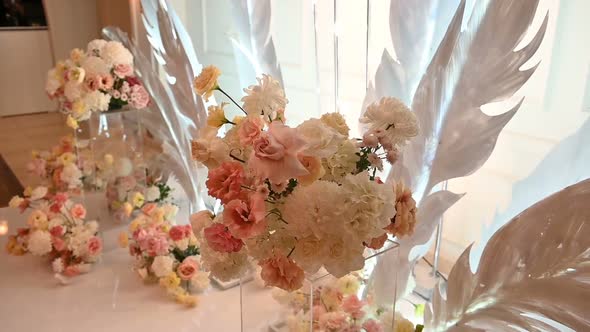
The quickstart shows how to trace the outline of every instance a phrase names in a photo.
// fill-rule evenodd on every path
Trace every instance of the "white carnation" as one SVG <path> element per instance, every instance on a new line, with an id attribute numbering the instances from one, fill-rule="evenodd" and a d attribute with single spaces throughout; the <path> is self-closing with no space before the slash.
<path id="1" fill-rule="evenodd" d="M 243 107 L 246 112 L 251 115 L 253 114 L 262 116 L 265 121 L 276 118 L 279 111 L 284 110 L 288 101 L 285 96 L 285 93 L 279 82 L 267 74 L 263 74 L 261 79 L 257 77 L 258 85 L 252 85 L 245 89 L 246 96 L 241 99 L 243 103 Z"/>
<path id="2" fill-rule="evenodd" d="M 356 242 L 362 243 L 383 234 L 383 228 L 389 225 L 395 214 L 395 195 L 392 186 L 378 183 L 369 179 L 368 174 L 364 173 L 354 175 L 349 175 L 345 178 L 341 187 L 342 193 L 345 199 L 341 208 L 343 211 L 343 217 L 341 220 L 341 228 Z"/>
<path id="3" fill-rule="evenodd" d="M 151 186 L 147 188 L 145 192 L 145 200 L 151 202 L 155 201 L 160 198 L 160 189 L 156 186 Z"/>
<path id="4" fill-rule="evenodd" d="M 306 148 L 303 154 L 325 158 L 334 154 L 338 149 L 345 137 L 330 127 L 326 125 L 319 119 L 311 119 L 303 122 L 297 128 L 298 133 L 302 135 L 306 142 Z"/>
<path id="5" fill-rule="evenodd" d="M 371 103 L 359 121 L 364 124 L 368 132 L 376 134 L 393 146 L 400 146 L 405 144 L 409 139 L 418 135 L 418 121 L 414 113 L 409 110 L 407 106 L 397 99 L 390 97 L 384 97 L 379 102 Z"/>
<path id="6" fill-rule="evenodd" d="M 83 100 L 87 108 L 92 111 L 107 111 L 109 107 L 109 104 L 111 97 L 109 94 L 105 94 L 97 90 L 89 92 L 85 95 Z"/>
<path id="7" fill-rule="evenodd" d="M 172 272 L 173 270 L 174 259 L 169 256 L 156 256 L 151 266 L 151 269 L 157 277 L 161 278 L 166 276 Z"/>
<path id="8" fill-rule="evenodd" d="M 89 56 L 82 60 L 81 67 L 84 69 L 87 76 L 100 75 L 105 75 L 110 73 L 110 69 L 106 62 L 100 58 L 95 56 Z"/>
<path id="9" fill-rule="evenodd" d="M 113 67 L 120 64 L 133 65 L 133 57 L 129 50 L 124 47 L 122 43 L 115 41 L 109 41 L 102 47 L 100 55 L 103 60 L 109 65 Z"/>
<path id="10" fill-rule="evenodd" d="M 73 189 L 78 187 L 82 185 L 81 177 L 82 179 L 82 173 L 78 167 L 75 164 L 71 163 L 64 167 L 60 176 L 61 181 L 67 183 L 69 189 Z"/>
<path id="11" fill-rule="evenodd" d="M 65 84 L 64 89 L 64 95 L 67 99 L 68 101 L 73 102 L 81 98 L 82 94 L 82 84 L 79 83 L 75 81 L 70 81 Z"/>
<path id="12" fill-rule="evenodd" d="M 87 48 L 87 52 L 91 55 L 100 56 L 101 52 L 103 48 L 107 43 L 107 41 L 102 39 L 95 39 L 88 43 Z"/>
<path id="13" fill-rule="evenodd" d="M 28 251 L 37 256 L 42 256 L 49 253 L 52 249 L 51 236 L 49 232 L 37 230 L 30 234 L 28 241 L 27 247 Z"/>

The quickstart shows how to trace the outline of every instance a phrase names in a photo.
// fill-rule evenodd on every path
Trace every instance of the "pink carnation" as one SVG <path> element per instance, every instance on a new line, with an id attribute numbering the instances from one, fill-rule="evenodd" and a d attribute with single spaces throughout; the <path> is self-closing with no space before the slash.
<path id="1" fill-rule="evenodd" d="M 238 162 L 233 161 L 231 162 L 224 162 L 218 167 L 209 171 L 208 179 L 206 183 L 209 195 L 214 197 L 220 199 L 223 204 L 230 202 L 231 200 L 238 199 L 243 196 L 241 187 L 244 181 L 244 173 L 242 165 Z"/>
<path id="2" fill-rule="evenodd" d="M 49 231 L 51 235 L 56 237 L 60 236 L 64 234 L 64 228 L 60 225 L 52 227 Z"/>
<path id="3" fill-rule="evenodd" d="M 56 251 L 62 251 L 66 249 L 66 245 L 64 240 L 60 237 L 56 236 L 52 236 L 52 244 Z"/>
<path id="4" fill-rule="evenodd" d="M 141 250 L 147 252 L 148 255 L 152 256 L 163 255 L 168 253 L 168 242 L 165 233 L 155 228 L 150 228 L 146 229 L 141 229 L 133 233 L 133 237 L 138 243 Z"/>
<path id="5" fill-rule="evenodd" d="M 240 251 L 243 245 L 243 241 L 232 236 L 224 225 L 217 223 L 204 229 L 203 233 L 208 245 L 214 250 L 220 252 L 236 252 Z"/>
<path id="6" fill-rule="evenodd" d="M 119 64 L 114 67 L 114 71 L 113 71 L 116 76 L 120 78 L 124 78 L 133 74 L 133 68 L 131 65 L 127 64 Z"/>
<path id="7" fill-rule="evenodd" d="M 249 200 L 247 202 L 238 199 L 230 201 L 225 207 L 223 214 L 223 219 L 224 223 L 229 229 L 233 236 L 242 239 L 247 239 L 258 235 L 265 231 L 266 227 L 265 214 L 266 212 L 264 200 L 261 195 L 255 194 L 250 196 Z"/>
<path id="8" fill-rule="evenodd" d="M 238 132 L 239 139 L 241 144 L 246 145 L 251 145 L 261 134 L 264 124 L 263 120 L 258 116 L 250 116 L 245 118 L 241 123 L 239 127 Z"/>
<path id="9" fill-rule="evenodd" d="M 88 240 L 88 252 L 90 256 L 95 256 L 99 255 L 102 250 L 102 243 L 101 239 L 95 236 L 94 236 Z"/>
<path id="10" fill-rule="evenodd" d="M 182 263 L 178 266 L 177 271 L 178 276 L 183 280 L 190 280 L 194 275 L 194 274 L 198 272 L 199 266 L 198 262 L 192 258 L 188 257 L 184 259 Z"/>
<path id="11" fill-rule="evenodd" d="M 137 109 L 141 109 L 146 107 L 150 101 L 150 97 L 148 93 L 144 87 L 140 84 L 132 86 L 130 96 L 130 102 L 133 107 Z"/>
<path id="12" fill-rule="evenodd" d="M 319 320 L 319 325 L 321 329 L 328 331 L 341 331 L 346 327 L 347 323 L 347 316 L 344 312 L 339 311 L 335 312 L 329 312 L 322 315 Z"/>
<path id="13" fill-rule="evenodd" d="M 365 321 L 362 326 L 365 331 L 368 332 L 382 332 L 384 331 L 382 326 L 380 323 L 373 319 L 369 319 Z"/>
<path id="14" fill-rule="evenodd" d="M 298 155 L 305 147 L 306 142 L 298 135 L 296 130 L 276 122 L 271 122 L 268 132 L 262 132 L 258 138 L 253 142 L 254 152 L 248 161 L 249 165 L 260 178 L 268 179 L 273 183 L 281 183 L 300 176 L 309 174 L 304 165 L 298 160 Z"/>
<path id="15" fill-rule="evenodd" d="M 83 205 L 79 204 L 75 204 L 71 209 L 70 212 L 74 218 L 78 219 L 82 219 L 86 217 L 86 210 Z"/>
<path id="16" fill-rule="evenodd" d="M 365 313 L 362 309 L 366 304 L 366 302 L 362 301 L 355 295 L 350 295 L 343 299 L 342 305 L 342 309 L 349 314 L 352 318 L 356 319 L 360 319 L 364 317 Z"/>
<path id="17" fill-rule="evenodd" d="M 178 225 L 172 227 L 169 232 L 170 238 L 174 241 L 179 241 L 183 239 L 188 236 L 185 230 L 185 227 L 183 226 Z"/>
<path id="18" fill-rule="evenodd" d="M 261 278 L 265 281 L 265 285 L 269 286 L 278 287 L 285 290 L 290 291 L 298 290 L 303 286 L 304 272 L 293 260 L 281 254 L 276 254 L 272 257 L 264 260 L 259 263 L 262 269 L 261 272 Z"/>

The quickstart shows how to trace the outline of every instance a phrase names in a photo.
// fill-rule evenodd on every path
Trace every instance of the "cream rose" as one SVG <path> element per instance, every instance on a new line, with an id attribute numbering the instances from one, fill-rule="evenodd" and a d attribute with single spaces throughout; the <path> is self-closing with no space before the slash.
<path id="1" fill-rule="evenodd" d="M 207 101 L 212 94 L 214 90 L 218 87 L 218 77 L 220 76 L 221 72 L 217 67 L 213 66 L 208 66 L 203 68 L 201 72 L 195 79 L 193 83 L 196 93 L 201 96 Z"/>
<path id="2" fill-rule="evenodd" d="M 316 156 L 324 158 L 328 157 L 334 154 L 338 149 L 345 137 L 326 125 L 320 119 L 312 119 L 302 122 L 297 128 L 297 132 L 306 140 L 306 147 L 303 154 Z"/>

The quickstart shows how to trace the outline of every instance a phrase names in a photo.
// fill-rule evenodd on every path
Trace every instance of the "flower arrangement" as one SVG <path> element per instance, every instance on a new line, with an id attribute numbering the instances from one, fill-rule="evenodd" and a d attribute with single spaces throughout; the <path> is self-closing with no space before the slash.
<path id="1" fill-rule="evenodd" d="M 412 234 L 416 221 L 416 207 L 410 191 L 400 183 L 383 183 L 377 175 L 385 162 L 394 163 L 400 150 L 409 139 L 419 133 L 416 116 L 397 99 L 388 97 L 370 105 L 360 120 L 365 132 L 361 139 L 349 139 L 349 128 L 341 114 L 331 113 L 307 120 L 295 127 L 286 126 L 285 108 L 288 102 L 278 81 L 267 75 L 258 78 L 258 84 L 245 89 L 242 107 L 222 90 L 217 81 L 221 71 L 209 65 L 194 81 L 195 92 L 207 98 L 216 90 L 227 96 L 244 114 L 229 120 L 225 114 L 226 103 L 209 107 L 207 125 L 192 144 L 192 157 L 210 169 L 206 183 L 209 195 L 221 201 L 224 211 L 216 216 L 205 210 L 193 216 L 193 227 L 202 240 L 201 251 L 204 266 L 222 281 L 237 277 L 247 269 L 248 258 L 254 259 L 261 268 L 261 276 L 267 285 L 292 291 L 301 288 L 305 273 L 312 274 L 323 268 L 338 278 L 364 267 L 364 248 L 381 248 L 390 234 L 399 237 Z M 229 126 L 224 136 L 219 137 L 219 127 Z"/>
<path id="2" fill-rule="evenodd" d="M 371 299 L 363 300 L 359 299 L 358 295 L 361 284 L 361 279 L 352 274 L 315 288 L 311 294 L 300 291 L 288 292 L 278 289 L 273 289 L 273 297 L 289 311 L 286 319 L 287 327 L 290 332 L 299 332 L 310 331 L 310 325 L 313 331 L 346 331 L 369 332 L 412 332 L 421 330 L 421 325 L 416 326 L 411 322 L 398 313 L 394 314 L 393 310 L 374 305 Z M 313 303 L 310 308 L 310 298 L 313 294 Z"/>
<path id="3" fill-rule="evenodd" d="M 150 98 L 145 88 L 134 74 L 133 61 L 133 56 L 120 42 L 97 39 L 90 42 L 87 46 L 86 51 L 76 48 L 71 51 L 69 59 L 58 62 L 56 66 L 48 72 L 46 84 L 46 91 L 51 99 L 57 99 L 60 105 L 60 109 L 67 115 L 67 124 L 74 129 L 78 128 L 78 122 L 87 120 L 93 112 L 101 112 L 118 109 L 128 105 L 138 109 L 144 108 L 148 105 Z"/>
<path id="4" fill-rule="evenodd" d="M 159 205 L 155 203 L 148 203 L 141 208 L 141 214 L 132 221 L 129 226 L 129 234 L 122 232 L 119 239 L 121 247 L 128 247 L 130 253 L 135 259 L 134 269 L 143 281 L 156 281 L 165 289 L 167 293 L 179 303 L 191 307 L 197 305 L 197 298 L 190 293 L 204 291 L 209 285 L 209 273 L 200 271 L 199 248 L 197 239 L 193 233 L 191 225 L 175 225 L 173 220 L 177 212 L 177 207 L 169 204 Z"/>
<path id="5" fill-rule="evenodd" d="M 9 237 L 6 248 L 9 253 L 15 255 L 22 255 L 30 253 L 36 256 L 48 257 L 51 261 L 55 277 L 66 284 L 68 278 L 83 273 L 89 272 L 91 265 L 95 263 L 100 259 L 102 251 L 102 242 L 98 234 L 98 224 L 94 221 L 85 221 L 86 209 L 82 204 L 71 201 L 66 193 L 59 193 L 51 194 L 46 187 L 41 186 L 24 193 L 24 197 L 16 196 L 11 199 L 9 207 L 18 208 L 23 212 L 28 208 L 33 209 L 27 219 L 28 227 L 17 230 L 17 234 Z"/>

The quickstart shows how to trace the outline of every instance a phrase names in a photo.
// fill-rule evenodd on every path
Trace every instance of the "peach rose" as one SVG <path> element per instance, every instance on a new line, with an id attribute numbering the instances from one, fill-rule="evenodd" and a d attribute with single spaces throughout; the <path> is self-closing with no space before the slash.
<path id="1" fill-rule="evenodd" d="M 188 257 L 184 259 L 182 263 L 178 266 L 177 271 L 178 276 L 183 280 L 190 280 L 197 271 L 198 273 L 199 266 L 198 262 L 192 258 Z"/>
<path id="2" fill-rule="evenodd" d="M 299 160 L 304 167 L 305 167 L 309 174 L 301 176 L 297 178 L 298 182 L 303 185 L 308 185 L 312 183 L 320 178 L 325 174 L 325 170 L 322 165 L 320 157 L 308 156 L 299 156 Z"/>
<path id="3" fill-rule="evenodd" d="M 82 219 L 86 217 L 86 210 L 82 204 L 76 204 L 71 208 L 70 212 L 74 218 L 78 219 Z"/>
<path id="4" fill-rule="evenodd" d="M 195 90 L 197 94 L 201 96 L 207 101 L 212 94 L 215 89 L 218 88 L 218 84 L 217 80 L 221 73 L 221 71 L 217 67 L 213 66 L 208 66 L 203 68 L 201 72 L 194 80 L 193 85 Z"/>
<path id="5" fill-rule="evenodd" d="M 265 281 L 265 285 L 268 286 L 278 287 L 288 291 L 292 291 L 300 289 L 303 285 L 304 275 L 304 271 L 291 259 L 282 254 L 276 254 L 272 257 L 264 260 L 259 263 L 262 269 L 260 276 Z"/>
<path id="6" fill-rule="evenodd" d="M 239 141 L 243 145 L 252 145 L 253 143 L 260 135 L 264 126 L 263 120 L 258 116 L 249 116 L 240 123 L 238 130 Z"/>
<path id="7" fill-rule="evenodd" d="M 255 194 L 250 196 L 248 202 L 237 199 L 233 200 L 226 204 L 223 213 L 223 219 L 224 223 L 229 229 L 232 235 L 240 239 L 247 239 L 258 235 L 265 231 L 266 227 L 265 214 L 266 212 L 264 200 L 261 195 Z"/>

